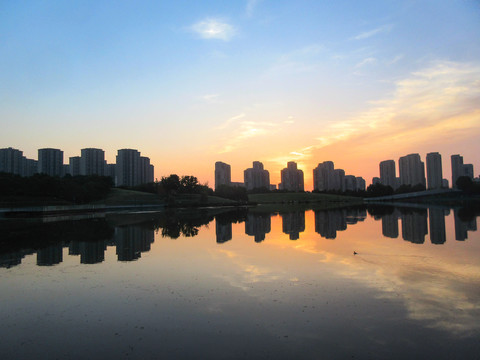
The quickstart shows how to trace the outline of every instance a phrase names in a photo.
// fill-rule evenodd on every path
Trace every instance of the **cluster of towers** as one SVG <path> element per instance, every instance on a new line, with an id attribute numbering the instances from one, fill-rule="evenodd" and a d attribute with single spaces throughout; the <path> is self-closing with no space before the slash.
<path id="1" fill-rule="evenodd" d="M 277 186 L 273 184 L 270 184 L 270 178 L 268 170 L 265 170 L 263 164 L 258 161 L 254 161 L 252 168 L 244 169 L 244 182 L 231 182 L 231 165 L 221 162 L 215 162 L 215 189 L 222 185 L 244 187 L 248 190 L 259 189 L 276 190 Z M 303 171 L 297 168 L 297 164 L 294 162 L 289 162 L 286 167 L 281 172 L 281 183 L 277 185 L 279 190 L 280 189 L 291 191 L 304 191 L 304 180 Z"/>
<path id="2" fill-rule="evenodd" d="M 326 161 L 319 164 L 313 171 L 313 185 L 314 190 L 323 191 L 337 191 L 341 192 L 350 191 L 364 191 L 366 186 L 365 180 L 361 177 L 357 177 L 353 175 L 346 175 L 344 169 L 335 169 L 333 161 Z"/>
<path id="3" fill-rule="evenodd" d="M 412 185 L 410 186 L 422 185 L 429 189 L 434 189 L 449 188 L 448 180 L 443 178 L 442 163 L 441 153 L 435 152 L 431 152 L 426 155 L 426 177 L 425 174 L 425 164 L 421 159 L 418 153 L 407 155 L 399 158 L 399 177 L 396 176 L 396 165 L 394 160 L 387 160 L 380 162 L 379 166 L 380 170 L 380 177 L 374 177 L 372 181 L 373 184 L 379 183 L 396 189 L 403 185 Z M 452 173 L 452 187 L 455 189 L 458 178 L 462 176 L 467 176 L 473 180 L 473 164 L 463 164 L 463 157 L 459 155 L 451 155 Z"/>
<path id="4" fill-rule="evenodd" d="M 154 166 L 150 163 L 150 159 L 141 155 L 140 151 L 133 149 L 122 149 L 118 150 L 115 164 L 108 164 L 105 158 L 105 154 L 104 150 L 95 148 L 89 148 L 81 149 L 81 155 L 70 157 L 68 164 L 64 164 L 64 155 L 62 150 L 50 148 L 38 149 L 38 160 L 28 159 L 24 156 L 22 151 L 11 148 L 4 148 L 0 150 L 0 172 L 11 173 L 26 177 L 34 175 L 36 173 L 46 174 L 52 176 L 62 176 L 69 174 L 73 176 L 82 175 L 89 175 L 110 176 L 114 181 L 116 186 L 136 186 L 145 183 L 149 183 L 154 181 Z"/>
<path id="5" fill-rule="evenodd" d="M 323 191 L 360 191 L 365 190 L 365 180 L 360 177 L 356 177 L 352 175 L 345 175 L 344 169 L 334 169 L 334 163 L 331 161 L 326 161 L 313 170 L 314 186 L 314 190 Z M 270 184 L 270 178 L 269 173 L 260 161 L 254 161 L 252 168 L 244 169 L 244 182 L 231 182 L 231 169 L 230 165 L 222 162 L 215 162 L 215 190 L 221 185 L 236 186 L 244 187 L 248 190 L 261 189 L 276 190 L 276 185 Z M 278 185 L 278 190 L 297 191 L 304 191 L 304 172 L 298 168 L 296 162 L 288 162 L 286 167 L 280 171 L 281 181 Z"/>

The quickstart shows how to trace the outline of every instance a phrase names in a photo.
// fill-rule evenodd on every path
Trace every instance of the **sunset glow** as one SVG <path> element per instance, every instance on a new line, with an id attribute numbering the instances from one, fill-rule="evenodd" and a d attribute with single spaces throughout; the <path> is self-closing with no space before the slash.
<path id="1" fill-rule="evenodd" d="M 312 171 L 320 162 L 331 160 L 348 174 L 364 177 L 368 185 L 379 173 L 378 162 L 418 152 L 424 161 L 427 152 L 441 152 L 445 177 L 450 178 L 450 154 L 463 154 L 466 163 L 474 164 L 475 176 L 480 175 L 480 4 L 473 0 L 458 2 L 326 2 L 243 1 L 159 2 L 3 2 L 0 8 L 0 89 L 1 147 L 21 149 L 28 158 L 37 159 L 37 149 L 47 147 L 63 149 L 65 164 L 84 147 L 104 148 L 106 161 L 113 164 L 118 149 L 135 148 L 151 159 L 157 179 L 170 174 L 193 175 L 213 187 L 215 161 L 224 161 L 232 166 L 232 181 L 243 181 L 243 171 L 255 161 L 261 161 L 269 172 L 272 185 L 280 183 L 280 171 L 288 161 L 295 161 L 305 174 L 305 190 L 312 190 Z"/>

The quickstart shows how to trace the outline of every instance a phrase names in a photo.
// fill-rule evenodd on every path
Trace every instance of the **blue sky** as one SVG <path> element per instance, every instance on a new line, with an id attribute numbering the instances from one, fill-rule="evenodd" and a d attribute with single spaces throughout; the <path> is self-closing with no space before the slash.
<path id="1" fill-rule="evenodd" d="M 0 1 L 0 118 L 2 122 L 1 147 L 11 146 L 23 150 L 28 157 L 35 158 L 40 147 L 56 147 L 64 150 L 66 161 L 85 147 L 104 148 L 109 162 L 114 162 L 117 148 L 133 147 L 152 158 L 158 178 L 171 173 L 196 174 L 203 181 L 212 181 L 213 164 L 217 159 L 231 163 L 234 180 L 241 180 L 242 171 L 255 160 L 263 161 L 275 181 L 287 160 L 297 160 L 308 176 L 318 162 L 332 160 L 349 173 L 365 176 L 368 183 L 378 170 L 378 161 L 415 152 L 441 151 L 447 167 L 450 154 L 460 152 L 479 169 L 480 101 L 480 3 L 476 1 L 258 1 Z"/>

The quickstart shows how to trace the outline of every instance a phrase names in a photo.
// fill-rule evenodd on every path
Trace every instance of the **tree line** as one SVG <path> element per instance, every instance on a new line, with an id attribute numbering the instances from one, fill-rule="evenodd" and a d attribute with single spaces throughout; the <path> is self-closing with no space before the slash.
<path id="1" fill-rule="evenodd" d="M 30 177 L 22 177 L 18 175 L 9 173 L 0 173 L 0 196 L 5 199 L 18 197 L 29 198 L 37 198 L 46 197 L 69 202 L 76 204 L 83 204 L 98 200 L 105 198 L 113 185 L 113 181 L 110 177 L 93 175 L 91 176 L 75 176 L 67 175 L 63 177 L 54 177 L 44 174 L 36 174 Z"/>

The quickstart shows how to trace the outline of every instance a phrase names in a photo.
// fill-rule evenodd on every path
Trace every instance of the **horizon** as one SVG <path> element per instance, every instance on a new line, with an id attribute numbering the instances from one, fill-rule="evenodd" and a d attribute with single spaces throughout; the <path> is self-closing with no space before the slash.
<path id="1" fill-rule="evenodd" d="M 148 1 L 115 4 L 87 2 L 7 2 L 0 9 L 0 116 L 4 121 L 0 135 L 0 147 L 11 147 L 22 151 L 27 158 L 36 159 L 38 149 L 48 147 L 63 150 L 65 159 L 79 155 L 82 148 L 101 148 L 108 163 L 114 163 L 117 149 L 134 148 L 152 160 L 156 179 L 172 174 L 192 175 L 214 187 L 214 163 L 219 160 L 232 166 L 232 181 L 243 181 L 243 171 L 259 160 L 269 172 L 272 184 L 280 183 L 280 171 L 291 160 L 304 172 L 306 191 L 313 188 L 312 172 L 319 162 L 332 161 L 347 174 L 364 177 L 368 186 L 379 173 L 379 162 L 391 159 L 395 161 L 398 176 L 398 158 L 417 152 L 424 162 L 428 152 L 439 152 L 442 156 L 443 177 L 451 181 L 450 155 L 459 154 L 475 168 L 474 177 L 480 176 L 480 4 L 473 0 L 456 3 L 417 2 L 393 4 L 370 0 L 361 4 L 296 2 L 290 3 L 250 0 L 232 2 L 208 1 L 196 5 L 186 1 L 153 3 Z"/>

